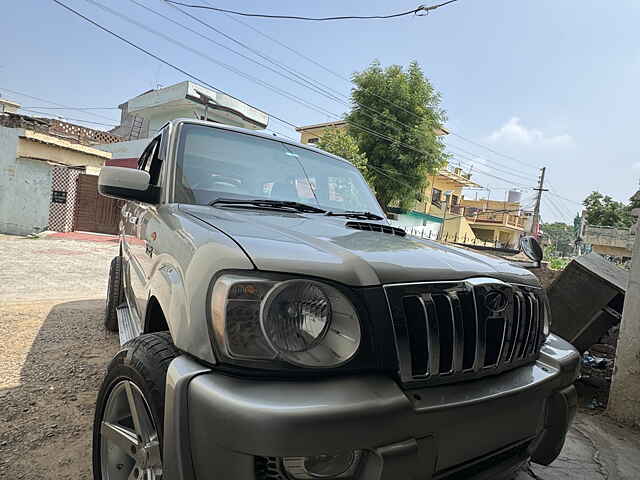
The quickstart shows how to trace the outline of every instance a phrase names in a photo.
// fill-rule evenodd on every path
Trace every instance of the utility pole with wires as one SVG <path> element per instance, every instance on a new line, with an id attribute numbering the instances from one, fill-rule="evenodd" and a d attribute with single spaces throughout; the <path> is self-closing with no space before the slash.
<path id="1" fill-rule="evenodd" d="M 547 191 L 544 187 L 544 182 L 546 170 L 546 167 L 542 167 L 538 183 L 538 187 L 533 189 L 533 190 L 537 191 L 536 199 L 532 224 L 531 230 L 531 234 L 537 238 L 539 234 L 540 214 L 540 209 L 542 196 L 542 192 Z"/>

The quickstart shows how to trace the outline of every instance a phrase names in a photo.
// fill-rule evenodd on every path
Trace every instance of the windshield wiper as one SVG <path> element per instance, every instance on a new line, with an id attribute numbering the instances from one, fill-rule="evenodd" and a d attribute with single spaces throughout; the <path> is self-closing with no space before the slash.
<path id="1" fill-rule="evenodd" d="M 219 198 L 207 204 L 210 206 L 219 205 L 227 205 L 231 206 L 236 205 L 242 206 L 243 205 L 260 208 L 277 209 L 289 209 L 300 212 L 307 213 L 325 213 L 326 210 L 302 203 L 293 201 L 274 200 L 266 199 L 241 199 Z"/>
<path id="2" fill-rule="evenodd" d="M 384 218 L 380 216 L 370 212 L 366 211 L 355 211 L 333 212 L 330 211 L 325 214 L 328 216 L 342 216 L 350 218 L 354 218 L 372 220 L 383 220 Z"/>

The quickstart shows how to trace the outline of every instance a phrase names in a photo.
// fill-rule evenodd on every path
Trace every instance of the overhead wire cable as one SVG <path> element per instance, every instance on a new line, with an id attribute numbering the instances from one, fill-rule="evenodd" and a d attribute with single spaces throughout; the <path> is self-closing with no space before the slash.
<path id="1" fill-rule="evenodd" d="M 229 96 L 229 97 L 241 102 L 238 98 L 194 75 L 164 59 L 144 48 L 136 44 L 122 36 L 96 22 L 78 11 L 70 7 L 59 0 L 50 0 L 55 3 L 107 33 L 160 62 L 186 76 L 204 85 L 209 87 L 218 92 Z M 251 105 L 248 105 L 264 113 L 286 125 L 297 128 L 296 125 L 281 118 Z"/>
<path id="2" fill-rule="evenodd" d="M 53 105 L 62 109 L 74 109 L 62 104 L 38 97 L 14 90 L 4 87 L 0 87 L 0 91 L 4 90 L 13 94 L 16 95 L 46 103 Z M 90 112 L 87 112 L 87 114 L 96 118 L 100 118 L 112 121 L 115 121 L 112 118 L 102 115 Z"/>
<path id="3" fill-rule="evenodd" d="M 194 34 L 219 47 L 231 52 L 280 76 L 294 82 L 311 89 L 316 92 L 324 95 L 325 93 L 310 83 L 303 83 L 295 78 L 293 78 L 285 73 L 259 61 L 209 37 L 188 26 L 183 24 L 156 10 L 143 4 L 137 0 L 128 0 L 141 8 L 142 8 Z M 204 25 L 209 26 L 206 23 L 202 22 L 196 17 L 186 14 L 192 19 Z M 223 34 L 221 31 L 215 30 L 216 33 Z M 182 12 L 180 9 L 172 5 L 169 5 L 175 8 Z M 338 98 L 336 101 L 340 101 Z"/>
<path id="4" fill-rule="evenodd" d="M 347 83 L 353 83 L 350 79 L 295 49 L 271 35 L 268 34 L 248 23 L 238 18 L 223 12 L 226 17 L 250 29 L 256 33 L 282 47 L 309 62 Z M 486 149 L 497 155 L 507 158 L 529 168 L 536 170 L 539 169 L 523 161 L 511 156 L 503 154 L 487 146 L 471 140 L 463 136 L 453 132 L 449 133 L 465 141 Z M 367 92 L 370 94 L 390 105 L 395 107 L 419 119 L 415 113 L 408 110 L 385 97 L 372 92 Z M 323 87 L 339 95 L 343 94 L 323 84 Z M 209 25 L 199 19 L 193 18 L 201 24 Z M 212 6 L 208 0 L 201 0 L 207 5 Z M 468 152 L 473 155 L 479 156 L 474 153 Z M 244 43 L 245 48 L 250 48 Z M 503 167 L 510 168 L 502 164 Z M 161 0 L 167 2 L 169 0 Z M 185 14 L 187 13 L 179 9 Z M 492 162 L 497 163 L 493 159 Z"/>
<path id="5" fill-rule="evenodd" d="M 285 66 L 279 61 L 275 60 L 268 56 L 218 29 L 172 4 L 177 2 L 169 2 L 169 0 L 160 0 L 169 4 L 186 16 L 248 50 L 275 65 L 294 75 L 305 83 L 303 84 L 296 80 L 289 77 L 284 77 L 308 88 L 311 84 L 312 90 L 325 96 L 344 105 L 349 106 L 349 102 L 338 99 L 333 95 L 327 92 L 317 91 L 316 83 L 330 90 L 330 88 L 300 72 L 298 72 Z M 142 5 L 136 0 L 129 0 L 134 3 L 157 14 L 175 24 L 177 24 L 202 37 L 203 35 L 159 13 L 154 10 Z M 489 165 L 485 165 L 486 168 L 491 168 L 506 174 L 526 180 L 530 180 L 529 178 Z M 356 102 L 357 105 L 364 109 L 374 112 L 382 117 L 382 113 Z M 389 117 L 388 119 L 397 123 L 402 127 L 407 128 L 412 127 Z M 248 58 L 244 55 L 222 44 L 223 48 L 228 49 L 244 58 Z M 366 112 L 362 112 L 374 121 L 381 121 L 381 119 L 373 116 Z M 338 119 L 341 119 L 340 115 L 325 111 L 325 113 Z M 261 63 L 249 58 L 250 60 L 272 71 L 274 70 Z M 204 36 L 204 38 L 218 45 L 222 45 L 209 37 Z M 387 121 L 382 122 L 397 129 L 399 128 L 390 124 Z M 336 91 L 337 95 L 342 95 L 341 93 Z M 494 162 L 487 159 L 487 162 Z M 348 97 L 343 96 L 348 100 Z"/>
<path id="6" fill-rule="evenodd" d="M 239 101 L 240 100 L 203 80 L 174 65 L 140 46 L 133 43 L 122 36 L 106 28 L 58 0 L 51 0 L 64 8 L 79 16 L 93 25 L 110 34 L 166 65 L 211 88 L 227 95 Z M 363 126 L 352 122 L 349 124 L 355 128 L 368 132 L 377 137 L 410 149 L 422 154 L 426 153 L 404 143 Z M 146 30 L 156 34 L 169 41 L 183 46 L 192 52 L 194 50 L 189 47 L 147 27 L 134 20 L 128 19 L 136 25 Z M 97 3 L 92 0 L 85 0 L 126 20 L 127 18 L 103 5 Z M 288 121 L 274 115 L 265 112 L 273 118 L 295 129 L 296 125 Z M 483 172 L 486 175 L 503 181 L 510 184 L 514 182 Z M 324 111 L 328 114 L 338 117 L 330 112 Z M 222 63 L 216 61 L 212 59 L 216 63 Z M 193 53 L 201 53 L 197 51 Z M 243 74 L 243 71 L 238 74 Z"/>
<path id="7" fill-rule="evenodd" d="M 53 116 L 55 120 L 64 121 L 68 120 L 98 125 L 110 127 L 116 127 L 120 125 L 116 124 L 109 124 L 87 120 L 71 117 L 63 116 L 59 116 L 40 111 L 32 109 L 23 108 L 23 110 L 42 115 L 47 116 Z"/>
<path id="8" fill-rule="evenodd" d="M 104 31 L 142 52 L 202 84 L 239 101 L 239 99 L 204 80 L 167 61 L 155 54 L 94 21 L 88 17 L 68 6 L 59 0 L 52 0 L 52 1 Z M 84 0 L 128 21 L 141 28 L 157 35 L 172 43 L 177 44 L 199 55 L 204 55 L 191 48 L 161 33 L 149 28 L 134 20 L 128 18 L 119 13 L 92 0 Z M 419 153 L 425 154 L 425 153 L 391 138 L 367 128 L 356 124 L 350 123 L 354 127 L 370 133 L 378 137 L 414 150 Z M 268 115 L 284 124 L 296 129 L 296 125 L 290 122 L 268 112 L 261 110 Z M 331 112 L 324 111 L 323 113 L 339 117 Z M 211 59 L 215 63 L 220 64 L 215 59 Z M 286 96 L 285 92 L 281 93 Z M 243 74 L 243 71 L 238 74 Z"/>
<path id="9" fill-rule="evenodd" d="M 189 8 L 211 10 L 236 15 L 248 17 L 257 17 L 261 18 L 294 20 L 315 21 L 352 20 L 375 19 L 391 19 L 411 15 L 423 16 L 436 9 L 458 1 L 456 0 L 449 0 L 442 3 L 430 6 L 420 5 L 414 9 L 397 13 L 385 15 L 376 15 L 358 16 L 354 15 L 348 16 L 318 17 L 309 17 L 289 15 L 284 15 L 262 14 L 243 12 L 216 7 L 184 3 L 171 0 L 166 1 Z"/>
<path id="10" fill-rule="evenodd" d="M 464 141 L 477 146 L 485 149 L 491 152 L 496 155 L 518 162 L 524 166 L 536 170 L 540 167 L 535 167 L 530 164 L 519 159 L 515 157 L 504 154 L 485 145 L 481 143 L 468 139 L 468 138 L 454 132 L 448 132 L 452 135 Z"/>
<path id="11" fill-rule="evenodd" d="M 87 110 L 119 110 L 119 107 L 59 107 L 37 106 L 26 106 L 20 108 L 27 109 L 33 109 L 56 110 L 76 110 L 80 111 Z"/>
<path id="12" fill-rule="evenodd" d="M 280 60 L 274 59 L 260 51 L 224 32 L 199 18 L 180 8 L 167 0 L 160 0 L 189 18 L 238 45 L 242 47 L 298 79 L 298 80 L 289 79 L 326 97 L 331 100 L 347 107 L 351 107 L 352 98 L 330 87 L 322 82 L 292 68 L 283 64 Z M 401 128 L 410 129 L 414 127 L 412 127 L 391 117 L 387 117 L 383 123 L 394 128 L 399 132 Z M 384 117 L 384 114 L 368 106 L 353 102 L 361 108 Z M 366 116 L 380 122 L 380 119 L 372 116 L 370 113 L 363 112 Z M 400 126 L 395 126 L 388 123 L 389 120 Z M 341 116 L 333 114 L 337 119 Z"/>

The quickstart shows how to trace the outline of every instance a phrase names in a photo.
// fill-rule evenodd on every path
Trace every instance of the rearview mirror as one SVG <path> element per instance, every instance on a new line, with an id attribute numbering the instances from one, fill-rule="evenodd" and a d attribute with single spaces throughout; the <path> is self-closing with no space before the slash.
<path id="1" fill-rule="evenodd" d="M 541 262 L 543 258 L 543 251 L 538 241 L 535 237 L 531 236 L 525 236 L 520 239 L 520 247 L 522 252 L 528 257 L 536 263 L 536 267 L 539 267 Z"/>
<path id="2" fill-rule="evenodd" d="M 159 187 L 150 185 L 150 176 L 148 172 L 141 170 L 131 168 L 110 166 L 106 166 L 101 169 L 98 181 L 98 189 L 100 194 L 104 196 L 118 199 L 138 201 L 146 203 L 157 203 L 159 198 Z"/>

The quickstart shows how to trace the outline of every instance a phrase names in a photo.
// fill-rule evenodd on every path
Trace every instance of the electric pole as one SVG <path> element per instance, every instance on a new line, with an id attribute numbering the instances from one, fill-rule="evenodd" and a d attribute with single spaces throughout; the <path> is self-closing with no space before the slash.
<path id="1" fill-rule="evenodd" d="M 540 211 L 542 192 L 547 191 L 544 187 L 544 182 L 546 170 L 546 167 L 543 167 L 539 178 L 538 187 L 533 189 L 538 192 L 537 193 L 532 225 L 532 229 L 531 234 L 537 238 L 538 237 L 540 218 Z"/>

